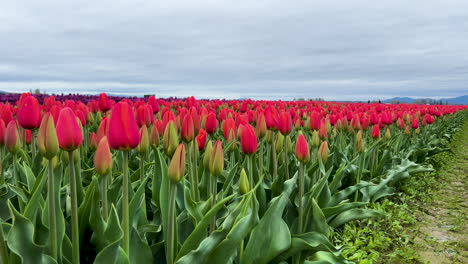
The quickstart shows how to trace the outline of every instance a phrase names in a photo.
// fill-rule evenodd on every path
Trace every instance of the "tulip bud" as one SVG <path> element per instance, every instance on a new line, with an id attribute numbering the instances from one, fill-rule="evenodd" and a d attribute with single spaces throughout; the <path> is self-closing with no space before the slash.
<path id="1" fill-rule="evenodd" d="M 257 116 L 256 125 L 256 131 L 259 137 L 259 138 L 263 138 L 265 136 L 267 131 L 267 127 L 265 119 L 265 115 L 262 113 Z"/>
<path id="2" fill-rule="evenodd" d="M 250 155 L 256 152 L 258 145 L 257 137 L 254 128 L 249 124 L 245 125 L 242 125 L 240 138 L 241 148 L 244 154 Z"/>
<path id="3" fill-rule="evenodd" d="M 209 169 L 211 156 L 212 154 L 213 145 L 212 144 L 212 140 L 208 141 L 205 147 L 205 150 L 203 158 L 203 165 L 205 169 Z"/>
<path id="4" fill-rule="evenodd" d="M 89 148 L 92 150 L 96 150 L 98 145 L 98 142 L 96 133 L 92 132 L 91 131 L 89 138 Z"/>
<path id="5" fill-rule="evenodd" d="M 318 148 L 320 145 L 320 140 L 317 130 L 314 130 L 312 134 L 311 145 L 314 148 Z"/>
<path id="6" fill-rule="evenodd" d="M 196 139 L 199 151 L 202 151 L 205 147 L 207 134 L 205 130 L 202 127 L 199 131 L 198 136 L 197 134 Z"/>
<path id="7" fill-rule="evenodd" d="M 364 150 L 364 144 L 362 136 L 362 130 L 359 130 L 357 134 L 356 135 L 356 150 L 359 152 L 363 152 Z"/>
<path id="8" fill-rule="evenodd" d="M 170 162 L 168 169 L 168 176 L 171 181 L 175 183 L 179 182 L 184 176 L 185 172 L 185 158 L 186 160 L 185 145 L 183 144 L 179 144 L 174 153 Z"/>
<path id="9" fill-rule="evenodd" d="M 176 128 L 174 123 L 171 119 L 167 125 L 163 136 L 163 147 L 167 156 L 171 157 L 172 156 L 179 143 L 179 140 Z"/>
<path id="10" fill-rule="evenodd" d="M 4 142 L 5 140 L 5 146 L 8 151 L 12 153 L 16 153 L 22 146 L 21 140 L 20 139 L 19 134 L 15 120 L 11 120 L 8 124 L 6 128 Z"/>
<path id="11" fill-rule="evenodd" d="M 99 143 L 94 158 L 94 167 L 98 174 L 102 176 L 106 175 L 111 171 L 113 163 L 112 160 L 112 154 L 111 154 L 107 138 L 108 137 L 104 136 Z"/>
<path id="12" fill-rule="evenodd" d="M 335 126 L 338 130 L 342 130 L 344 126 L 342 120 L 340 119 L 338 119 L 335 125 Z"/>
<path id="13" fill-rule="evenodd" d="M 224 167 L 224 155 L 222 146 L 221 141 L 217 140 L 214 145 L 210 160 L 210 165 L 209 167 L 211 175 L 216 176 L 214 177 L 220 176 L 222 172 Z"/>
<path id="14" fill-rule="evenodd" d="M 326 123 L 322 121 L 320 125 L 319 132 L 318 130 L 318 135 L 321 140 L 325 140 L 329 137 L 328 136 L 327 130 Z"/>
<path id="15" fill-rule="evenodd" d="M 229 130 L 229 134 L 227 140 L 227 144 L 231 145 L 229 146 L 231 147 L 227 150 L 229 151 L 234 151 L 236 148 L 237 147 L 236 142 L 237 137 L 234 129 L 230 129 L 232 130 Z"/>
<path id="16" fill-rule="evenodd" d="M 43 118 L 40 126 L 37 138 L 37 143 L 38 149 L 42 156 L 49 160 L 55 156 L 56 156 L 59 150 L 59 146 L 57 134 L 55 126 L 53 117 L 50 113 L 46 113 Z"/>
<path id="17" fill-rule="evenodd" d="M 411 130 L 409 125 L 406 125 L 404 132 L 404 134 L 410 134 Z"/>
<path id="18" fill-rule="evenodd" d="M 385 134 L 385 138 L 388 140 L 391 139 L 391 132 L 389 127 L 387 127 L 386 130 Z"/>
<path id="19" fill-rule="evenodd" d="M 3 147 L 5 144 L 5 137 L 6 129 L 5 122 L 0 117 L 0 147 Z"/>
<path id="20" fill-rule="evenodd" d="M 99 96 L 99 109 L 103 112 L 105 112 L 111 109 L 111 104 L 108 98 L 107 94 L 103 93 L 102 92 Z"/>
<path id="21" fill-rule="evenodd" d="M 291 138 L 288 134 L 285 138 L 286 140 L 287 153 L 292 153 L 293 151 L 293 146 Z"/>
<path id="22" fill-rule="evenodd" d="M 327 141 L 323 141 L 318 151 L 318 158 L 320 158 L 324 164 L 325 163 L 326 163 L 328 158 L 328 154 L 329 148 L 328 150 L 328 145 Z"/>
<path id="23" fill-rule="evenodd" d="M 276 142 L 275 140 L 276 153 L 280 153 L 283 149 L 284 148 L 284 144 L 285 136 L 284 135 L 280 133 L 276 133 Z"/>
<path id="24" fill-rule="evenodd" d="M 36 129 L 40 126 L 41 122 L 41 109 L 38 101 L 33 95 L 29 95 L 24 98 L 19 107 L 17 114 L 17 118 L 19 125 L 25 129 Z"/>
<path id="25" fill-rule="evenodd" d="M 108 137 L 108 141 L 111 148 L 116 150 L 120 150 L 127 151 L 136 148 L 140 142 L 140 135 L 137 123 L 135 119 L 134 113 L 130 105 L 126 102 L 119 102 L 113 107 L 111 116 L 109 121 Z"/>
<path id="26" fill-rule="evenodd" d="M 372 129 L 371 134 L 374 139 L 376 139 L 380 138 L 380 128 L 378 124 L 377 124 L 375 125 L 374 125 Z"/>
<path id="27" fill-rule="evenodd" d="M 303 134 L 301 134 L 303 133 L 299 134 L 297 140 L 296 139 L 295 151 L 295 155 L 298 160 L 304 164 L 308 163 L 309 159 L 310 161 L 310 156 L 309 147 L 307 142 Z"/>
<path id="28" fill-rule="evenodd" d="M 139 154 L 144 154 L 148 151 L 150 142 L 149 141 L 148 129 L 147 128 L 145 124 L 143 124 L 143 125 L 140 129 L 139 134 L 140 132 L 140 142 L 136 149 Z"/>
<path id="29" fill-rule="evenodd" d="M 158 128 L 156 125 L 153 125 L 151 129 L 150 144 L 156 146 L 158 146 L 160 143 L 160 136 Z"/>
<path id="30" fill-rule="evenodd" d="M 242 169 L 240 174 L 239 189 L 240 194 L 243 195 L 247 193 L 250 189 L 250 185 L 248 179 L 248 177 L 245 171 L 245 169 Z"/>
<path id="31" fill-rule="evenodd" d="M 186 114 L 183 119 L 181 127 L 181 137 L 183 141 L 188 142 L 192 141 L 194 137 L 194 125 L 193 120 L 191 115 L 187 114 Z"/>

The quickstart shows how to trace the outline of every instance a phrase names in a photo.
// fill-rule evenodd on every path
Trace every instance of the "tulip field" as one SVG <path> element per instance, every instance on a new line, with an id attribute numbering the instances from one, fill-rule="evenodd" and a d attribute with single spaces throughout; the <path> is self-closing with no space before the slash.
<path id="1" fill-rule="evenodd" d="M 310 101 L 198 100 L 192 97 L 184 99 L 147 97 L 70 96 L 31 95 L 26 93 L 6 95 L 0 98 L 0 263 L 227 263 L 250 264 L 277 263 L 353 263 L 344 259 L 341 247 L 333 244 L 331 234 L 350 221 L 382 217 L 380 212 L 369 209 L 368 204 L 397 193 L 396 184 L 420 172 L 433 170 L 426 161 L 434 154 L 447 150 L 446 146 L 467 115 L 466 106 L 326 102 Z"/>

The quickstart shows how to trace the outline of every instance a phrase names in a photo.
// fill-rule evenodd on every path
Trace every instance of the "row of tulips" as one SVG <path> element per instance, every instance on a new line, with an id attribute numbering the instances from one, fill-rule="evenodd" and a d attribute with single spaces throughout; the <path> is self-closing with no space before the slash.
<path id="1" fill-rule="evenodd" d="M 397 183 L 414 173 L 432 169 L 421 164 L 432 155 L 445 150 L 445 145 L 466 116 L 465 106 L 354 104 L 302 101 L 295 102 L 200 100 L 158 99 L 152 96 L 144 100 L 136 98 L 114 101 L 105 94 L 85 102 L 69 100 L 59 101 L 54 96 L 42 98 L 42 105 L 34 95 L 22 94 L 16 103 L 0 104 L 0 263 L 319 263 L 347 263 L 329 239 L 331 232 L 348 221 L 381 216 L 378 212 L 366 209 L 366 204 L 395 193 Z"/>

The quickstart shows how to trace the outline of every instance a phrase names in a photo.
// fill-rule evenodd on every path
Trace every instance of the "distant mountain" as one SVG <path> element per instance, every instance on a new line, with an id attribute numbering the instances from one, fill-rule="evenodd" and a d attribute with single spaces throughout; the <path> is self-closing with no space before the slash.
<path id="1" fill-rule="evenodd" d="M 437 101 L 441 101 L 445 104 L 446 100 L 450 105 L 468 105 L 468 95 L 463 95 L 465 96 L 461 96 L 452 98 L 445 98 L 437 99 Z M 393 98 L 388 99 L 381 101 L 384 103 L 390 103 L 398 101 L 398 102 L 403 103 L 413 103 L 417 100 L 420 101 L 425 100 L 429 102 L 430 101 L 434 99 L 428 98 L 420 98 L 400 97 L 395 97 Z"/>

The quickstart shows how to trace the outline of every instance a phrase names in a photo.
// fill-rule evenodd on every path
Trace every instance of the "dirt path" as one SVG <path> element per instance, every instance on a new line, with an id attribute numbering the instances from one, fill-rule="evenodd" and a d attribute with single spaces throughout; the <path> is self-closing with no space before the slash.
<path id="1" fill-rule="evenodd" d="M 444 185 L 436 196 L 433 203 L 424 206 L 425 210 L 418 212 L 418 222 L 416 236 L 414 241 L 416 246 L 417 251 L 424 263 L 438 263 L 442 264 L 461 263 L 468 263 L 468 229 L 467 225 L 468 213 L 468 122 L 465 122 L 462 131 L 458 133 L 452 144 L 452 149 L 455 154 L 449 154 L 450 158 L 440 171 L 441 175 L 440 180 L 440 184 Z"/>

